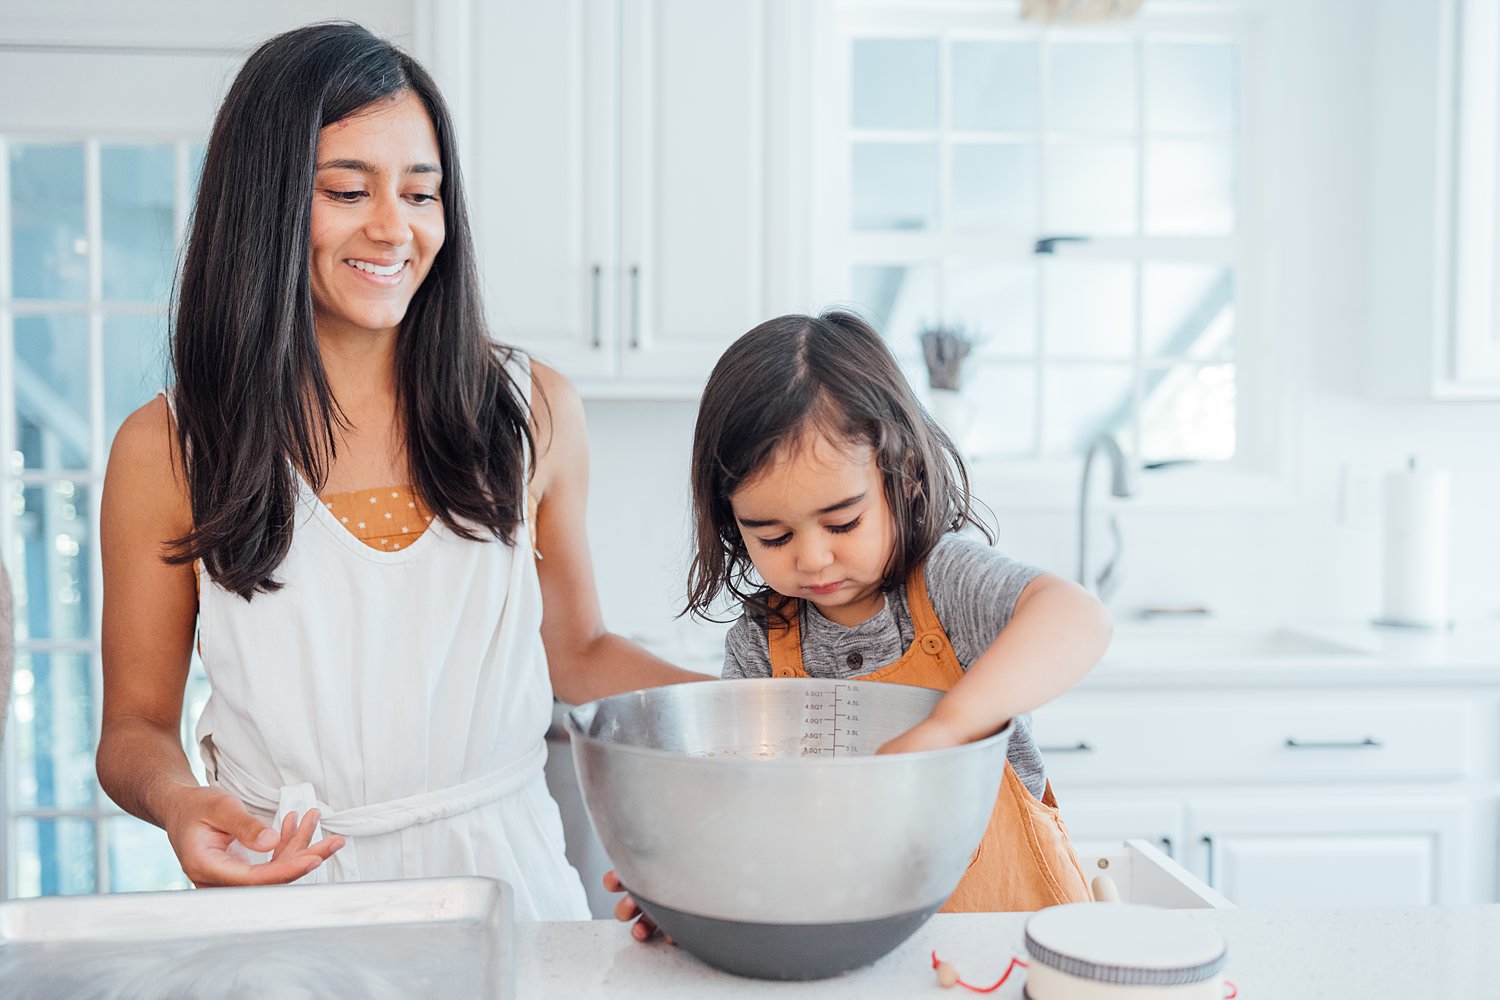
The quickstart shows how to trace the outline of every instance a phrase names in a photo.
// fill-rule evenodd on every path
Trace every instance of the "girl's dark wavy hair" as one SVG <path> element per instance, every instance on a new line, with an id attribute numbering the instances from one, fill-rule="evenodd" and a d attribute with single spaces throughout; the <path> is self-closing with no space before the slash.
<path id="1" fill-rule="evenodd" d="M 717 363 L 704 390 L 696 426 L 692 458 L 692 499 L 694 539 L 686 613 L 713 621 L 718 599 L 727 592 L 754 617 L 767 622 L 788 623 L 775 594 L 758 579 L 729 500 L 740 486 L 811 433 L 822 433 L 831 440 L 873 447 L 896 528 L 896 547 L 883 579 L 886 588 L 900 585 L 924 562 L 943 535 L 972 523 L 993 543 L 992 532 L 975 514 L 966 468 L 954 444 L 920 404 L 882 337 L 856 314 L 830 310 L 818 316 L 788 315 L 765 322 L 738 339 Z"/>
<path id="2" fill-rule="evenodd" d="M 207 149 L 175 302 L 171 347 L 178 444 L 186 466 L 194 530 L 170 542 L 168 560 L 177 564 L 202 559 L 216 583 L 245 598 L 280 588 L 273 575 L 291 545 L 300 472 L 315 492 L 322 490 L 334 459 L 336 430 L 345 424 L 319 355 L 310 285 L 311 202 L 320 129 L 408 91 L 423 102 L 440 149 L 445 241 L 400 325 L 395 360 L 398 407 L 406 438 L 410 482 L 437 518 L 465 539 L 490 535 L 509 543 L 524 515 L 524 489 L 534 448 L 525 396 L 504 367 L 512 352 L 489 339 L 484 320 L 452 118 L 432 78 L 412 57 L 354 23 L 312 24 L 271 38 L 252 54 L 235 79 L 217 115 Z"/>

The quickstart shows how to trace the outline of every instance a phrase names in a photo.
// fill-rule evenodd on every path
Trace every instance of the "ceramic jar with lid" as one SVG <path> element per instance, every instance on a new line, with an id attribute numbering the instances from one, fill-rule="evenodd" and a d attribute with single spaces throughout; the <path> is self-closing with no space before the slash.
<path id="1" fill-rule="evenodd" d="M 1024 942 L 1030 957 L 1026 988 L 1028 1000 L 1223 1000 L 1225 989 L 1221 972 L 1228 954 L 1224 940 L 1215 929 L 1192 919 L 1189 913 L 1133 904 L 1083 903 L 1047 908 L 1027 919 Z"/>

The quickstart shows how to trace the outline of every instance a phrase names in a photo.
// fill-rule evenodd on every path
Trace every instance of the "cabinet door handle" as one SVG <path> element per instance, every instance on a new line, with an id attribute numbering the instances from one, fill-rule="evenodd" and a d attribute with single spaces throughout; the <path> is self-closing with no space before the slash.
<path id="1" fill-rule="evenodd" d="M 1094 751 L 1094 748 L 1086 742 L 1081 740 L 1075 744 L 1063 746 L 1039 746 L 1038 751 L 1043 754 L 1060 753 L 1090 753 Z"/>
<path id="2" fill-rule="evenodd" d="M 1175 859 L 1174 843 L 1170 836 L 1163 836 L 1158 839 L 1165 854 L 1170 858 Z"/>
<path id="3" fill-rule="evenodd" d="M 591 279 L 591 339 L 592 347 L 597 350 L 602 346 L 601 325 L 601 284 L 602 268 L 597 263 L 592 266 Z"/>
<path id="4" fill-rule="evenodd" d="M 1285 741 L 1285 748 L 1296 750 L 1353 749 L 1371 749 L 1383 747 L 1383 742 L 1373 737 L 1367 737 L 1359 741 L 1303 741 L 1289 736 Z"/>
<path id="5" fill-rule="evenodd" d="M 1076 235 L 1057 235 L 1037 239 L 1034 248 L 1034 254 L 1054 254 L 1057 246 L 1062 243 L 1081 243 L 1089 241 L 1089 237 Z"/>
<path id="6" fill-rule="evenodd" d="M 629 271 L 630 278 L 631 308 L 630 348 L 634 350 L 640 347 L 639 332 L 639 265 L 632 264 Z"/>
<path id="7" fill-rule="evenodd" d="M 1215 859 L 1213 839 L 1210 835 L 1203 835 L 1200 839 L 1206 850 L 1205 882 L 1211 887 L 1217 888 L 1215 878 Z"/>

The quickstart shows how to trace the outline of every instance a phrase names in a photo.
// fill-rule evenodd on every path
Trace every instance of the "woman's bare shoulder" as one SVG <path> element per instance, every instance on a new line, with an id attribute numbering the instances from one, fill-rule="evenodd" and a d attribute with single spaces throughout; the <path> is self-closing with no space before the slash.
<path id="1" fill-rule="evenodd" d="M 577 390 L 565 376 L 550 366 L 532 358 L 532 430 L 536 445 L 537 459 L 535 486 L 538 493 L 544 493 L 549 485 L 560 478 L 566 478 L 581 468 L 586 470 L 587 446 L 584 408 Z"/>
<path id="2" fill-rule="evenodd" d="M 554 368 L 536 359 L 531 359 L 531 370 L 534 389 L 532 395 L 534 421 L 540 429 L 544 429 L 551 419 L 567 420 L 582 413 L 582 401 L 576 388 L 568 378 Z"/>
<path id="3" fill-rule="evenodd" d="M 533 432 L 536 436 L 539 455 L 544 456 L 555 444 L 565 447 L 569 438 L 582 433 L 584 425 L 584 412 L 581 398 L 577 390 L 568 378 L 552 367 L 533 359 L 531 365 L 533 388 L 531 403 Z"/>
<path id="4" fill-rule="evenodd" d="M 169 523 L 177 534 L 185 533 L 191 526 L 191 509 L 184 469 L 171 412 L 164 397 L 157 396 L 130 414 L 116 433 L 110 450 L 102 508 L 126 502 L 140 515 L 147 515 L 158 523 Z"/>

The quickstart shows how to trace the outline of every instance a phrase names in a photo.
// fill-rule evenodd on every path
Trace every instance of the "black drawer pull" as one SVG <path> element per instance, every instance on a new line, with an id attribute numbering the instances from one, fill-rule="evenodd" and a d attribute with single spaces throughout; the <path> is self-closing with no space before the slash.
<path id="1" fill-rule="evenodd" d="M 632 350 L 638 349 L 640 345 L 640 302 L 639 281 L 640 269 L 638 265 L 632 264 L 629 270 L 630 284 L 630 334 L 629 345 Z"/>
<path id="2" fill-rule="evenodd" d="M 602 275 L 602 266 L 596 263 L 591 268 L 591 347 L 597 350 L 602 346 L 601 327 L 601 291 L 600 287 Z"/>
<path id="3" fill-rule="evenodd" d="M 1378 748 L 1383 747 L 1383 742 L 1373 737 L 1367 737 L 1360 741 L 1302 741 L 1289 736 L 1285 741 L 1285 746 L 1290 749 L 1310 749 L 1314 750 L 1331 749 L 1355 749 Z"/>
<path id="4" fill-rule="evenodd" d="M 1093 752 L 1094 748 L 1084 741 L 1080 741 L 1073 745 L 1063 746 L 1039 746 L 1038 749 L 1042 754 L 1057 753 L 1089 753 Z"/>

